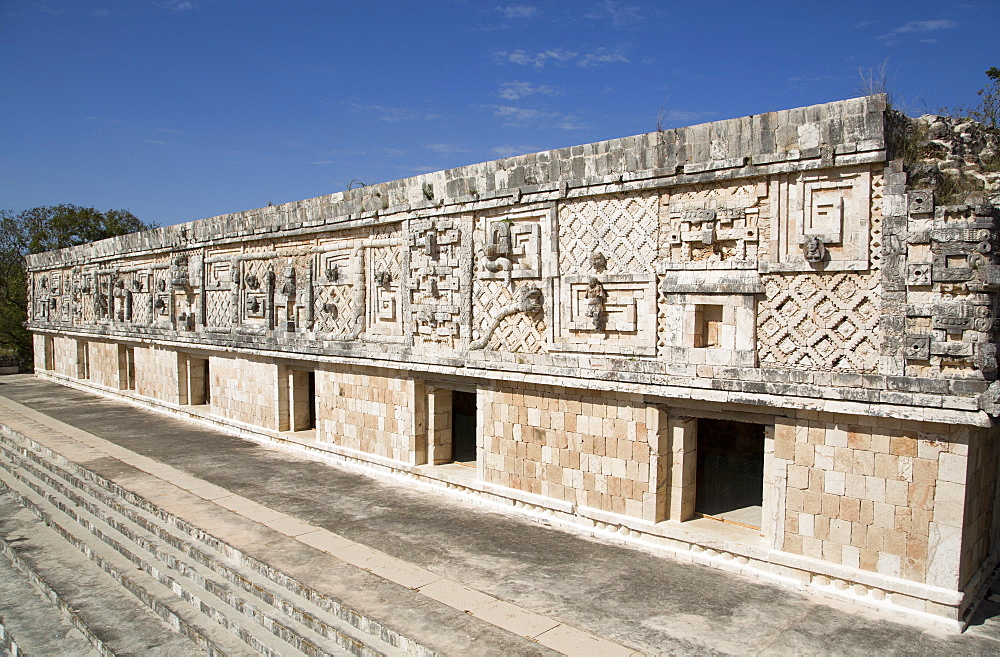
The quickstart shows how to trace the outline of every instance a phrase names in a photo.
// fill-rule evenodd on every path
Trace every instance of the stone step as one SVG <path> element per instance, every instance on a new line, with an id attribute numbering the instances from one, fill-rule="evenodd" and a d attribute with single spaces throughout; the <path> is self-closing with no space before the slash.
<path id="1" fill-rule="evenodd" d="M 217 598 L 295 648 L 309 654 L 326 654 L 327 648 L 359 655 L 421 653 L 429 652 L 350 610 L 257 562 L 201 530 L 172 516 L 148 501 L 100 477 L 83 467 L 26 438 L 20 441 L 4 436 L 4 447 L 16 453 L 35 477 L 109 525 L 122 539 L 123 547 L 136 545 L 152 564 L 168 566 L 159 570 L 161 581 L 175 588 L 195 586 L 199 590 L 209 591 Z M 366 630 L 375 630 L 378 635 L 362 632 Z M 164 576 L 165 571 L 181 577 Z"/>
<path id="2" fill-rule="evenodd" d="M 29 542 L 39 534 L 37 525 L 45 526 L 10 498 L 0 495 L 0 589 L 3 599 L 13 604 L 6 605 L 0 617 L 0 655 L 68 655 L 86 657 L 96 657 L 103 654 L 96 646 L 104 648 L 103 643 L 73 611 L 56 589 L 15 550 L 14 545 Z M 13 519 L 20 512 L 21 518 Z"/>
<path id="3" fill-rule="evenodd" d="M 320 647 L 310 631 L 296 622 L 282 619 L 277 609 L 259 600 L 249 600 L 228 582 L 216 577 L 210 569 L 198 562 L 212 563 L 213 555 L 193 551 L 186 553 L 174 547 L 170 543 L 183 545 L 182 541 L 148 519 L 139 517 L 141 525 L 128 519 L 142 514 L 122 507 L 114 508 L 99 500 L 91 488 L 28 451 L 34 462 L 21 462 L 20 467 L 76 505 L 78 511 L 83 508 L 90 516 L 78 512 L 78 521 L 91 529 L 92 533 L 168 586 L 196 604 L 230 631 L 247 641 L 252 647 L 265 654 L 269 653 L 270 639 L 260 635 L 218 603 L 222 602 L 302 653 L 321 655 L 329 653 Z M 70 489 L 63 480 L 52 477 L 49 470 L 36 470 L 36 465 L 46 465 L 63 474 L 74 487 Z M 279 652 L 288 652 L 286 647 L 278 644 Z M 218 601 L 205 597 L 205 593 L 214 596 Z M 104 523 L 94 522 L 93 517 Z M 102 530 L 105 525 L 110 531 Z"/>
<path id="4" fill-rule="evenodd" d="M 8 474 L 2 478 L 10 493 L 23 505 L 31 510 L 150 608 L 209 653 L 216 654 L 261 654 L 270 657 L 306 654 L 265 629 L 250 616 L 234 609 L 218 597 L 186 580 L 167 564 L 149 557 L 138 544 L 116 538 L 116 530 L 96 516 L 88 512 L 81 503 L 63 495 L 29 473 L 26 463 L 11 465 L 0 459 L 0 473 Z M 224 598 L 228 587 L 218 583 Z M 253 614 L 254 608 L 244 610 Z"/>
<path id="5" fill-rule="evenodd" d="M 18 502 L 14 496 L 0 494 L 0 588 L 3 594 L 5 638 L 0 641 L 0 654 L 93 656 L 97 655 L 134 654 L 164 656 L 209 654 L 153 612 L 97 565 L 58 534 L 56 530 Z"/>

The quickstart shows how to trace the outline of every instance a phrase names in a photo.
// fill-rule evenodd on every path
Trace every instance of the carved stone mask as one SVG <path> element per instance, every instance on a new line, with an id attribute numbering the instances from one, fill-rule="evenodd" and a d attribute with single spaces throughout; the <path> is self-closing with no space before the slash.
<path id="1" fill-rule="evenodd" d="M 605 270 L 607 266 L 607 261 L 605 256 L 600 251 L 596 251 L 591 254 L 590 261 L 592 268 L 599 272 L 601 272 Z"/>
<path id="2" fill-rule="evenodd" d="M 541 290 L 536 287 L 527 287 L 522 293 L 521 308 L 523 312 L 530 314 L 536 314 L 542 311 L 544 298 Z"/>
<path id="3" fill-rule="evenodd" d="M 812 236 L 807 239 L 803 245 L 805 259 L 809 262 L 816 263 L 823 261 L 827 255 L 827 251 L 824 242 L 817 236 Z"/>

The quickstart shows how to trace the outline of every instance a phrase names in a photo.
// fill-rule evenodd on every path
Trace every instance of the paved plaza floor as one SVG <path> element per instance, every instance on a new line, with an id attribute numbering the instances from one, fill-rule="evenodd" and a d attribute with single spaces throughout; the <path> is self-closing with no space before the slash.
<path id="1" fill-rule="evenodd" d="M 339 590 L 345 604 L 366 608 L 403 633 L 441 637 L 433 647 L 443 653 L 528 654 L 545 648 L 518 635 L 517 619 L 578 630 L 607 642 L 608 652 L 663 653 L 1000 653 L 1000 604 L 987 600 L 964 635 L 926 628 L 762 582 L 548 527 L 541 523 L 505 515 L 446 494 L 407 486 L 405 482 L 363 474 L 268 447 L 123 403 L 23 375 L 0 378 L 0 423 L 20 421 L 42 435 L 44 426 L 61 427 L 64 434 L 90 434 L 106 442 L 105 457 L 88 459 L 85 467 L 116 481 L 154 488 L 150 479 L 131 474 L 137 466 L 189 491 L 226 489 L 212 499 L 220 511 L 251 505 L 259 516 L 242 516 L 271 527 L 279 516 L 286 527 L 297 521 L 303 533 L 284 532 L 283 536 L 317 536 L 320 529 L 379 555 L 386 555 L 397 567 L 439 578 L 438 582 L 455 583 L 510 613 L 475 616 L 476 626 L 452 624 L 444 614 L 439 629 L 409 613 L 418 602 L 419 585 L 397 595 L 379 584 L 377 568 L 371 568 Z M 288 558 L 286 543 L 255 544 L 249 532 L 245 549 L 263 560 Z M 213 511 L 206 506 L 198 526 L 212 533 Z M 466 633 L 463 641 L 455 641 L 448 633 Z M 0 599 L 0 614 L 12 601 Z"/>

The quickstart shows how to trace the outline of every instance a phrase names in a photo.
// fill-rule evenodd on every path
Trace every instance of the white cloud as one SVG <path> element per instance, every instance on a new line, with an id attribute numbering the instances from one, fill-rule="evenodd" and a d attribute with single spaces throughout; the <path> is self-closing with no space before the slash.
<path id="1" fill-rule="evenodd" d="M 550 61 L 566 62 L 577 58 L 577 53 L 559 48 L 555 48 L 533 54 L 527 51 L 520 49 L 509 51 L 501 51 L 496 54 L 500 59 L 505 60 L 510 63 L 521 65 L 528 65 L 540 68 Z"/>
<path id="2" fill-rule="evenodd" d="M 560 48 L 554 48 L 534 53 L 521 49 L 497 52 L 496 57 L 502 62 L 538 68 L 542 68 L 549 63 L 575 63 L 579 66 L 584 67 L 612 63 L 629 63 L 628 59 L 619 52 L 610 51 L 602 47 L 590 53 L 581 54 L 577 52 Z"/>
<path id="3" fill-rule="evenodd" d="M 638 6 L 626 4 L 612 0 L 606 0 L 584 15 L 584 18 L 604 20 L 610 18 L 613 25 L 617 27 L 622 27 L 640 22 L 642 19 Z"/>
<path id="4" fill-rule="evenodd" d="M 530 108 L 522 108 L 505 105 L 488 105 L 484 107 L 492 111 L 495 117 L 501 119 L 504 126 L 509 127 L 543 126 L 566 130 L 575 130 L 589 127 L 584 125 L 573 115 Z"/>
<path id="5" fill-rule="evenodd" d="M 507 5 L 505 6 L 498 6 L 494 9 L 503 14 L 505 18 L 511 19 L 518 18 L 531 18 L 537 15 L 538 11 L 538 8 L 533 6 L 519 5 Z"/>
<path id="6" fill-rule="evenodd" d="M 99 123 L 116 124 L 121 123 L 121 119 L 110 118 L 91 116 L 87 116 L 83 118 L 88 121 L 101 122 Z"/>
<path id="7" fill-rule="evenodd" d="M 498 94 L 502 98 L 509 100 L 517 100 L 535 94 L 554 96 L 558 94 L 555 89 L 546 85 L 535 85 L 527 82 L 517 81 L 510 81 L 502 84 Z"/>
<path id="8" fill-rule="evenodd" d="M 894 29 L 889 32 L 878 37 L 881 41 L 894 42 L 902 35 L 907 34 L 916 34 L 930 32 L 940 30 L 958 28 L 958 22 L 948 19 L 941 19 L 938 20 L 911 21 Z"/>
<path id="9" fill-rule="evenodd" d="M 424 144 L 424 148 L 430 151 L 441 154 L 446 154 L 466 153 L 470 151 L 456 144 L 440 143 Z"/>
<path id="10" fill-rule="evenodd" d="M 195 7 L 194 3 L 190 0 L 166 0 L 159 3 L 159 7 L 172 11 L 189 11 L 194 9 Z"/>
<path id="11" fill-rule="evenodd" d="M 556 129 L 567 130 L 581 130 L 590 128 L 591 126 L 582 122 L 575 115 L 565 115 L 559 119 L 555 125 Z"/>
<path id="12" fill-rule="evenodd" d="M 525 108 L 521 108 L 504 105 L 489 105 L 495 116 L 504 120 L 504 125 L 513 127 L 520 126 L 543 119 L 548 119 L 560 116 L 555 112 L 545 112 L 541 110 Z"/>
<path id="13" fill-rule="evenodd" d="M 147 143 L 159 145 L 167 145 L 169 142 L 162 140 L 146 139 L 142 140 Z"/>
<path id="14" fill-rule="evenodd" d="M 93 11 L 93 15 L 105 17 L 110 15 L 110 14 L 109 10 L 105 9 L 97 9 Z"/>
<path id="15" fill-rule="evenodd" d="M 540 151 L 539 147 L 532 145 L 502 145 L 491 148 L 491 151 L 499 157 L 511 157 Z"/>
<path id="16" fill-rule="evenodd" d="M 619 53 L 607 51 L 605 48 L 598 48 L 595 52 L 584 55 L 577 63 L 578 66 L 585 67 L 613 63 L 629 63 L 629 60 Z"/>
<path id="17" fill-rule="evenodd" d="M 432 120 L 440 118 L 440 115 L 411 108 L 401 107 L 387 106 L 375 104 L 367 105 L 357 103 L 353 103 L 351 106 L 354 111 L 369 114 L 377 121 L 388 122 L 416 121 L 425 120 Z"/>

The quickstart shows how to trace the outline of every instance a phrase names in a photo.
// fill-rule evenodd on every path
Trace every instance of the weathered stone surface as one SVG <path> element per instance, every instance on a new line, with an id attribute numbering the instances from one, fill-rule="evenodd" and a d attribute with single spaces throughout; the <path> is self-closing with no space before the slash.
<path id="1" fill-rule="evenodd" d="M 987 197 L 946 204 L 935 198 L 934 177 L 886 159 L 885 98 L 869 97 L 511 158 L 132 235 L 29 258 L 30 329 L 36 334 L 36 370 L 58 380 L 197 417 L 245 434 L 287 440 L 355 462 L 458 484 L 447 465 L 465 448 L 468 477 L 521 503 L 633 531 L 711 549 L 717 539 L 689 528 L 713 486 L 729 486 L 731 477 L 709 469 L 711 426 L 754 435 L 752 462 L 761 466 L 763 497 L 727 519 L 761 528 L 768 552 L 754 557 L 771 566 L 889 593 L 897 604 L 959 619 L 992 564 L 999 518 L 986 511 L 1000 460 L 993 423 L 1000 410 L 994 383 L 997 373 L 998 210 Z M 760 537 L 752 532 L 737 542 L 759 551 Z"/>

